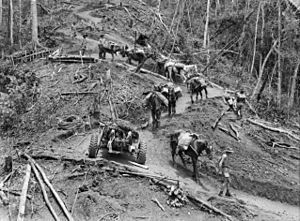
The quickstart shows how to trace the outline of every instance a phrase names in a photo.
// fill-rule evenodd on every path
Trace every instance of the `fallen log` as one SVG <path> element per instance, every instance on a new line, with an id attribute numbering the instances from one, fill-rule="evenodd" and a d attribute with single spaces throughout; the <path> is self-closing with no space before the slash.
<path id="1" fill-rule="evenodd" d="M 11 172 L 2 182 L 1 180 L 0 187 L 0 200 L 2 200 L 4 206 L 8 205 L 9 203 L 9 201 L 6 195 L 2 190 L 3 187 L 5 182 L 8 180 L 11 175 Z"/>
<path id="2" fill-rule="evenodd" d="M 294 134 L 293 134 L 289 131 L 285 130 L 281 128 L 276 128 L 265 125 L 259 122 L 255 121 L 251 119 L 247 119 L 248 121 L 249 122 L 255 125 L 259 126 L 263 128 L 274 132 L 281 133 L 285 134 L 291 138 L 296 139 L 294 140 L 300 141 L 300 137 L 299 137 Z"/>
<path id="3" fill-rule="evenodd" d="M 67 179 L 72 179 L 86 175 L 86 173 L 84 172 L 80 173 L 73 174 L 68 176 Z"/>
<path id="4" fill-rule="evenodd" d="M 31 171 L 31 165 L 29 164 L 27 164 L 26 172 L 24 180 L 24 182 L 20 199 L 19 209 L 18 218 L 17 216 L 17 221 L 22 221 L 24 220 L 25 212 L 26 197 L 28 188 L 29 182 Z"/>
<path id="5" fill-rule="evenodd" d="M 230 220 L 233 220 L 233 218 L 229 215 L 220 210 L 213 206 L 208 204 L 208 203 L 198 198 L 193 196 L 190 193 L 189 195 L 188 193 L 187 198 L 196 205 L 199 204 L 203 207 L 204 207 L 212 211 L 216 214 L 221 215 L 225 217 Z"/>
<path id="6" fill-rule="evenodd" d="M 218 118 L 217 118 L 212 127 L 213 131 L 215 131 L 215 130 L 222 118 L 225 114 L 225 112 L 224 110 Z"/>
<path id="7" fill-rule="evenodd" d="M 229 131 L 225 128 L 219 126 L 218 129 L 222 131 L 236 140 L 239 141 L 239 139 L 231 134 L 230 131 Z"/>
<path id="8" fill-rule="evenodd" d="M 273 142 L 272 145 L 273 148 L 277 146 L 277 147 L 282 148 L 289 149 L 293 149 L 297 150 L 298 148 L 285 143 L 277 142 Z"/>
<path id="9" fill-rule="evenodd" d="M 74 95 L 95 95 L 99 93 L 97 92 L 64 92 L 62 93 L 59 94 L 63 96 Z"/>
<path id="10" fill-rule="evenodd" d="M 71 215 L 66 207 L 64 202 L 61 199 L 56 191 L 53 187 L 46 175 L 42 168 L 28 155 L 26 153 L 22 153 L 22 157 L 23 155 L 24 157 L 35 165 L 37 169 L 40 173 L 44 181 L 49 188 L 53 194 L 56 200 L 63 211 L 65 215 L 69 221 L 74 221 L 73 217 Z"/>
<path id="11" fill-rule="evenodd" d="M 21 193 L 16 191 L 7 189 L 8 188 L 0 187 L 0 191 L 6 192 L 13 195 L 17 196 L 21 196 Z M 27 197 L 30 201 L 32 198 L 32 196 L 28 194 L 27 193 Z"/>
<path id="12" fill-rule="evenodd" d="M 161 75 L 150 71 L 142 68 L 141 67 L 140 72 L 152 75 L 158 78 L 160 78 L 167 81 L 169 80 L 165 77 Z M 131 68 L 133 68 L 129 70 L 132 71 L 134 74 L 135 72 L 133 70 L 137 68 L 129 64 L 127 64 L 125 65 Z"/>
<path id="13" fill-rule="evenodd" d="M 288 155 L 293 159 L 300 160 L 300 157 L 293 155 Z"/>
<path id="14" fill-rule="evenodd" d="M 162 211 L 165 211 L 165 209 L 161 204 L 156 198 L 152 198 L 154 199 L 151 199 L 151 201 L 155 202 Z"/>
<path id="15" fill-rule="evenodd" d="M 119 170 L 118 172 L 122 174 L 127 174 L 131 175 L 144 177 L 152 179 L 165 180 L 172 182 L 176 182 L 176 184 L 178 180 L 177 180 L 170 178 L 160 176 L 149 174 L 134 172 L 129 171 L 125 171 Z"/>
<path id="16" fill-rule="evenodd" d="M 143 165 L 130 161 L 129 162 L 129 163 L 138 167 L 148 170 L 150 168 L 147 166 Z"/>
<path id="17" fill-rule="evenodd" d="M 240 140 L 239 136 L 239 132 L 238 131 L 233 125 L 233 124 L 230 123 L 229 125 L 233 132 L 235 133 L 237 140 Z"/>
<path id="18" fill-rule="evenodd" d="M 36 178 L 41 188 L 42 193 L 46 204 L 48 208 L 54 219 L 54 220 L 58 221 L 60 220 L 57 215 L 50 202 L 47 194 L 45 188 L 45 184 L 44 184 L 42 179 L 33 162 L 30 162 L 32 168 Z"/>

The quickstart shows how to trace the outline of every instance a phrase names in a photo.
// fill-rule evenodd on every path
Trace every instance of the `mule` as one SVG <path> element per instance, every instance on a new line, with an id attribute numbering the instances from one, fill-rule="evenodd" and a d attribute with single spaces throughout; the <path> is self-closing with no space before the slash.
<path id="1" fill-rule="evenodd" d="M 151 58 L 155 60 L 156 58 L 155 53 L 146 53 L 145 51 L 141 50 L 133 50 L 135 49 L 128 50 L 128 46 L 126 44 L 126 46 L 122 48 L 120 54 L 124 57 L 126 56 L 128 59 L 128 63 L 131 64 L 132 64 L 132 60 L 137 61 L 139 65 L 140 64 L 143 62 L 143 61 L 148 59 Z"/>
<path id="2" fill-rule="evenodd" d="M 203 99 L 202 92 L 204 90 L 206 98 L 206 99 L 208 98 L 207 85 L 204 80 L 193 79 L 192 78 L 190 82 L 189 80 L 190 96 L 192 105 L 194 103 L 193 96 L 195 93 L 196 95 L 196 100 L 198 100 L 198 99 L 199 93 L 201 97 L 201 101 Z"/>
<path id="3" fill-rule="evenodd" d="M 171 133 L 170 140 L 171 152 L 172 154 L 173 166 L 175 166 L 175 158 L 177 148 L 178 150 L 178 154 L 180 157 L 185 168 L 186 168 L 186 163 L 183 154 L 187 155 L 187 156 L 191 157 L 193 166 L 193 177 L 196 181 L 197 182 L 198 180 L 197 167 L 198 157 L 202 154 L 203 150 L 211 161 L 213 158 L 213 150 L 212 146 L 209 146 L 207 141 L 202 139 L 199 139 L 198 136 L 194 135 L 195 134 L 190 134 L 193 138 L 188 146 L 187 150 L 184 150 L 178 146 L 179 141 L 179 137 L 181 133 L 188 133 L 182 130 L 181 130 L 172 134 Z"/>
<path id="4" fill-rule="evenodd" d="M 151 109 L 152 124 L 152 128 L 155 129 L 159 127 L 160 125 L 160 121 L 162 109 L 162 105 L 159 99 L 155 93 L 153 93 L 150 98 L 149 101 L 149 102 Z"/>
<path id="5" fill-rule="evenodd" d="M 101 45 L 103 44 L 98 44 L 99 54 L 99 59 L 106 59 L 106 53 L 107 53 L 111 54 L 112 58 L 112 61 L 114 61 L 114 56 L 118 54 L 116 53 L 122 50 L 122 48 L 120 46 L 115 44 L 116 43 L 111 42 L 107 45 L 109 46 Z"/>

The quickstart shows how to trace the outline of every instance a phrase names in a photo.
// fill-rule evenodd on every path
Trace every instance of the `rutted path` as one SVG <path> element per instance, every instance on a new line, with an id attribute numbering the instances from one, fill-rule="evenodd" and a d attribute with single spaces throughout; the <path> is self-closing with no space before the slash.
<path id="1" fill-rule="evenodd" d="M 179 180 L 183 184 L 183 188 L 189 190 L 189 192 L 205 194 L 207 197 L 212 196 L 216 196 L 218 189 L 207 177 L 200 177 L 202 185 L 197 184 L 191 177 L 191 173 L 179 165 L 177 168 L 173 167 L 171 160 L 170 148 L 168 139 L 157 135 L 150 130 L 139 131 L 143 140 L 148 144 L 147 159 L 146 163 L 149 167 L 149 172 L 156 173 Z M 261 211 L 265 216 L 263 217 L 269 217 L 264 220 L 282 220 L 291 221 L 298 220 L 300 216 L 300 212 L 298 207 L 268 200 L 260 197 L 254 196 L 238 191 L 233 191 L 239 200 L 240 199 L 247 203 L 248 207 L 256 211 L 254 212 Z M 190 99 L 184 88 L 183 98 L 182 96 L 177 103 L 177 114 L 183 114 L 188 106 L 190 106 Z M 77 8 L 74 12 L 79 16 L 97 23 L 101 21 L 101 19 L 90 16 L 91 11 L 77 12 L 80 8 Z M 222 90 L 215 88 L 209 88 L 208 90 L 209 98 L 218 97 L 222 96 L 224 92 Z M 97 56 L 94 49 L 97 48 L 97 41 L 92 39 L 88 39 L 88 49 L 92 50 L 92 56 Z M 104 35 L 111 40 L 117 42 L 130 43 L 121 37 L 115 34 Z M 89 142 L 88 138 L 76 149 L 82 152 L 87 150 Z M 161 122 L 161 126 L 170 119 L 164 113 Z M 126 160 L 122 159 L 118 159 L 118 157 L 112 157 L 122 163 L 126 163 Z M 180 162 L 178 158 L 176 162 Z M 254 219 L 255 220 L 262 220 L 260 219 Z"/>

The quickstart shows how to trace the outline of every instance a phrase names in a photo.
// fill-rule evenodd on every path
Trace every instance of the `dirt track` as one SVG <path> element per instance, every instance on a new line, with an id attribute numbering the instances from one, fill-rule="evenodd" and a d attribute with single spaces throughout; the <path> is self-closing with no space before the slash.
<path id="1" fill-rule="evenodd" d="M 299 207 L 271 200 L 254 195 L 257 190 L 261 190 L 267 178 L 272 184 L 273 178 L 279 188 L 268 192 L 279 200 L 285 192 L 276 194 L 276 190 L 280 190 L 287 180 L 295 180 L 293 171 L 289 174 L 282 168 L 288 168 L 289 161 L 281 167 L 274 167 L 261 161 L 261 156 L 266 157 L 265 150 L 259 147 L 248 135 L 246 130 L 247 126 L 241 122 L 235 121 L 240 127 L 242 142 L 238 143 L 227 136 L 219 132 L 212 133 L 210 126 L 211 121 L 214 120 L 222 107 L 219 97 L 223 94 L 222 90 L 215 88 L 208 88 L 209 100 L 200 101 L 194 105 L 190 105 L 190 98 L 185 89 L 183 95 L 177 103 L 177 113 L 173 118 L 169 118 L 165 112 L 162 117 L 161 128 L 155 131 L 151 130 L 151 124 L 148 129 L 139 131 L 143 140 L 148 144 L 147 160 L 146 164 L 152 173 L 170 177 L 179 180 L 183 188 L 203 199 L 209 200 L 212 204 L 240 220 L 285 220 L 290 221 L 299 220 L 300 214 Z M 209 220 L 218 221 L 223 219 L 199 211 L 191 206 L 178 210 L 174 210 L 168 207 L 166 213 L 161 212 L 151 201 L 148 195 L 156 195 L 163 204 L 166 200 L 159 190 L 143 180 L 120 177 L 115 178 L 107 177 L 107 181 L 103 181 L 103 192 L 97 189 L 99 196 L 94 192 L 83 193 L 79 200 L 79 210 L 78 217 L 82 220 L 89 216 L 79 216 L 93 210 L 91 214 L 101 215 L 106 211 L 99 212 L 99 208 L 114 207 L 113 211 L 122 211 L 126 209 L 127 215 L 122 220 L 134 220 L 128 215 L 137 215 L 144 214 L 151 217 L 147 220 L 157 220 L 157 216 L 162 220 Z M 242 189 L 240 184 L 236 185 L 233 191 L 235 196 L 231 199 L 216 197 L 221 183 L 219 177 L 214 175 L 211 169 L 214 165 L 204 156 L 200 157 L 200 177 L 201 183 L 197 184 L 191 177 L 192 173 L 191 164 L 187 169 L 182 167 L 181 160 L 177 157 L 177 168 L 172 165 L 168 134 L 172 129 L 187 128 L 202 133 L 205 138 L 212 142 L 215 148 L 221 143 L 232 144 L 239 155 L 233 162 L 233 172 L 249 190 Z M 82 158 L 86 153 L 89 145 L 91 131 L 84 137 L 79 135 L 57 143 L 50 141 L 53 136 L 53 130 L 42 135 L 34 147 L 40 151 L 48 150 L 61 155 L 69 155 L 75 158 Z M 71 89 L 76 90 L 80 88 L 71 84 L 70 80 L 72 71 L 79 70 L 80 66 L 62 65 L 63 69 L 61 76 L 56 75 L 54 79 L 47 79 L 46 85 L 57 82 L 57 90 Z M 71 207 L 75 193 L 74 185 L 82 184 L 83 179 L 66 181 L 59 176 L 55 180 L 57 188 L 68 191 L 68 206 Z M 56 173 L 71 173 L 72 167 L 65 169 L 61 162 L 52 163 L 41 162 L 48 173 L 54 177 Z M 77 108 L 86 107 L 90 100 L 84 101 L 76 106 L 74 98 L 63 100 L 68 107 L 59 114 L 63 115 Z M 74 12 L 80 17 L 101 24 L 101 19 L 90 15 L 91 10 L 79 11 L 81 7 L 74 7 Z M 107 155 L 103 152 L 97 156 L 127 164 L 128 164 L 128 156 Z M 97 44 L 96 39 L 88 38 L 88 52 L 91 56 L 98 57 Z M 125 44 L 130 44 L 130 41 L 113 32 L 105 35 L 106 39 Z M 36 220 L 49 218 L 49 214 L 43 207 Z M 143 74 L 141 78 L 146 81 L 162 82 L 160 80 L 148 75 Z M 90 199 L 96 194 L 100 201 L 91 205 L 84 198 Z M 71 43 L 75 45 L 81 41 L 81 34 Z M 70 36 L 69 30 L 63 27 L 60 31 Z M 269 172 L 270 167 L 274 171 L 269 175 L 264 176 L 265 171 Z M 121 62 L 125 60 L 118 56 L 115 61 Z M 0 216 L 0 220 L 8 220 L 7 216 Z M 250 182 L 259 180 L 256 187 Z M 48 70 L 44 69 L 39 75 L 43 75 Z M 0 214 L 6 214 L 5 210 L 0 209 Z M 288 202 L 291 197 L 292 193 L 286 197 Z M 110 54 L 106 60 L 110 61 Z M 144 86 L 140 81 L 140 88 Z M 279 170 L 283 175 L 279 177 Z M 263 196 L 267 196 L 263 193 L 258 193 Z M 120 195 L 125 197 L 120 200 Z M 254 173 L 257 177 L 251 177 Z M 112 66 L 112 62 L 107 63 Z M 218 156 L 218 151 L 215 160 Z M 97 220 L 95 215 L 94 220 Z"/>
<path id="2" fill-rule="evenodd" d="M 174 168 L 171 161 L 171 157 L 169 143 L 167 138 L 160 136 L 161 134 L 154 132 L 154 133 L 150 130 L 143 131 L 140 131 L 142 138 L 148 145 L 147 158 L 148 156 L 147 164 L 149 167 L 151 172 L 174 178 L 180 180 L 185 188 L 195 193 L 202 193 L 208 197 L 217 195 L 219 183 L 218 185 L 206 175 L 202 174 L 201 179 L 201 185 L 197 184 L 191 178 L 191 168 L 187 170 L 181 166 L 180 159 L 177 159 L 178 168 Z M 235 191 L 236 198 L 245 201 L 249 207 L 254 210 L 257 210 L 256 206 L 261 209 L 261 213 L 273 220 L 297 220 L 300 215 L 299 212 L 299 208 L 285 204 L 268 200 L 263 198 L 250 195 L 239 191 Z M 191 107 L 189 96 L 184 89 L 184 94 L 177 104 L 177 115 L 173 118 L 181 117 L 189 106 Z M 208 88 L 209 99 L 222 96 L 224 92 L 222 90 L 215 88 Z M 84 18 L 89 19 L 96 23 L 101 21 L 101 19 L 90 16 L 90 11 L 79 12 L 78 15 Z M 121 37 L 114 34 L 114 35 L 105 36 L 110 40 L 117 42 L 121 42 L 125 44 L 130 44 Z M 163 128 L 165 124 L 170 124 L 170 119 L 166 116 L 168 115 L 163 113 L 161 125 Z M 96 41 L 90 40 L 89 43 L 91 49 L 95 48 Z M 86 150 L 89 138 L 87 139 L 80 149 Z M 114 160 L 120 161 L 125 164 L 127 160 L 120 160 L 117 158 L 113 157 Z M 261 218 L 260 215 L 258 221 Z M 261 151 L 257 149 L 256 151 Z"/>

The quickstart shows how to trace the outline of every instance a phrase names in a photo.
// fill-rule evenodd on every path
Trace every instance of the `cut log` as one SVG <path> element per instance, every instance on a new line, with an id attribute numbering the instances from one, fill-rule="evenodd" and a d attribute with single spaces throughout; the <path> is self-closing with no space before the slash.
<path id="1" fill-rule="evenodd" d="M 129 161 L 129 163 L 136 166 L 144 169 L 147 170 L 149 169 L 149 167 L 144 165 L 139 164 L 135 162 Z"/>
<path id="2" fill-rule="evenodd" d="M 58 221 L 60 220 L 57 215 L 53 208 L 54 207 L 52 207 L 47 194 L 45 188 L 45 186 L 41 177 L 38 171 L 37 170 L 37 169 L 33 163 L 34 162 L 30 162 L 32 168 L 36 178 L 41 188 L 42 193 L 46 204 L 48 208 L 54 219 L 54 220 Z"/>
<path id="3" fill-rule="evenodd" d="M 287 130 L 280 128 L 276 128 L 265 125 L 264 124 L 251 119 L 247 119 L 248 121 L 249 122 L 255 125 L 259 126 L 263 128 L 274 132 L 281 133 L 285 134 L 291 138 L 296 140 L 299 141 L 300 141 L 300 137 Z"/>
<path id="4" fill-rule="evenodd" d="M 66 207 L 64 202 L 61 199 L 56 191 L 53 187 L 46 175 L 42 168 L 28 155 L 26 153 L 22 153 L 22 155 L 35 165 L 37 169 L 40 173 L 44 181 L 49 188 L 53 194 L 56 200 L 63 211 L 65 215 L 69 221 L 74 221 L 73 217 L 71 215 Z"/>
<path id="5" fill-rule="evenodd" d="M 17 216 L 17 221 L 22 221 L 24 220 L 25 212 L 26 199 L 29 182 L 31 171 L 31 165 L 29 164 L 27 164 L 26 173 L 25 175 L 24 182 L 20 199 L 19 209 L 18 218 Z"/>
<path id="6" fill-rule="evenodd" d="M 202 208 L 203 207 L 204 207 L 210 210 L 216 214 L 221 215 L 225 217 L 230 220 L 233 220 L 233 218 L 229 215 L 220 210 L 213 206 L 208 204 L 208 203 L 198 198 L 193 196 L 190 193 L 189 195 L 188 193 L 187 198 L 196 205 L 200 204 Z"/>

